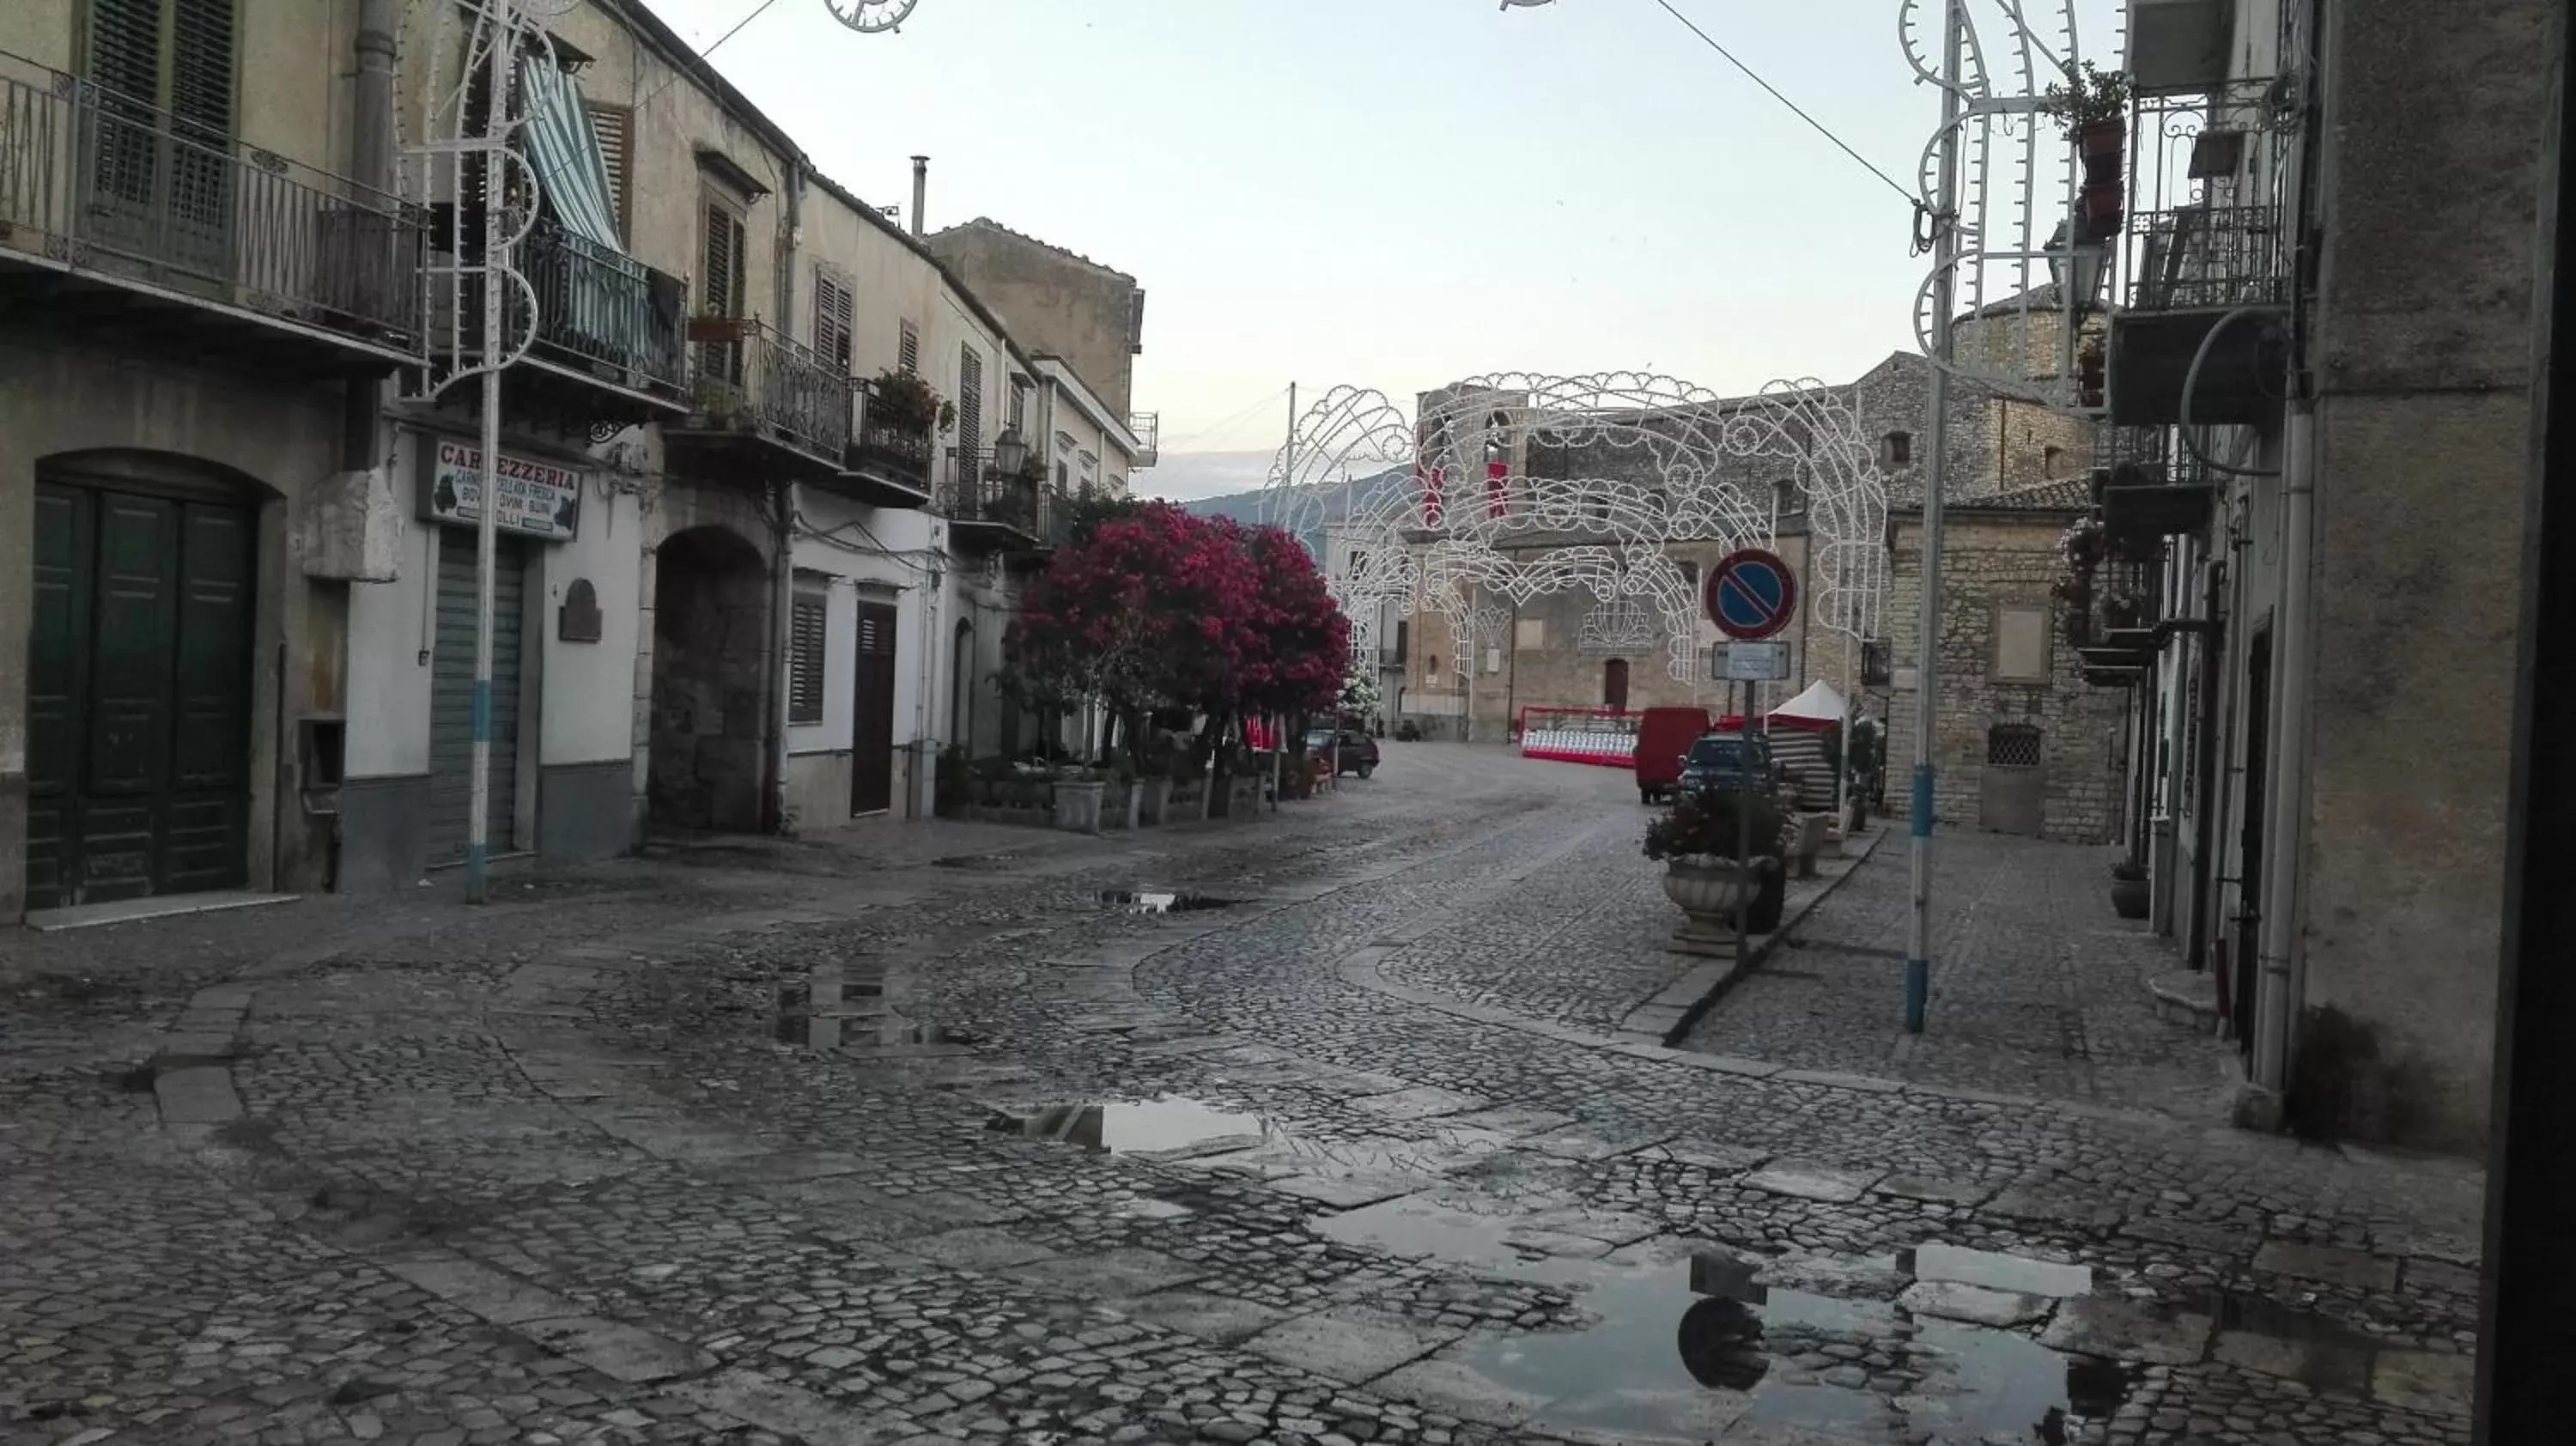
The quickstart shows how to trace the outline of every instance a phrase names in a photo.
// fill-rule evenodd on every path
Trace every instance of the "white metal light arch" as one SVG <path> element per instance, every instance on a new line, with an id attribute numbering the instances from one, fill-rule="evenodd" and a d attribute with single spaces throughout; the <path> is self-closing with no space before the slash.
<path id="1" fill-rule="evenodd" d="M 1697 685 L 1707 680 L 1699 652 L 1700 600 L 1668 549 L 1675 544 L 1770 545 L 1778 522 L 1773 482 L 1788 480 L 1808 508 L 1816 622 L 1859 639 L 1878 636 L 1886 584 L 1886 480 L 1846 390 L 1810 380 L 1774 383 L 1753 397 L 1725 398 L 1706 388 L 1653 373 L 1613 372 L 1574 376 L 1497 372 L 1422 395 L 1411 415 L 1376 390 L 1339 386 L 1300 415 L 1268 478 L 1263 518 L 1305 535 L 1332 534 L 1349 548 L 1329 582 L 1353 625 L 1355 651 L 1371 651 L 1382 611 L 1441 616 L 1457 640 L 1456 670 L 1471 674 L 1483 649 L 1500 644 L 1509 605 L 1579 588 L 1605 604 L 1635 603 L 1656 620 L 1671 677 Z"/>

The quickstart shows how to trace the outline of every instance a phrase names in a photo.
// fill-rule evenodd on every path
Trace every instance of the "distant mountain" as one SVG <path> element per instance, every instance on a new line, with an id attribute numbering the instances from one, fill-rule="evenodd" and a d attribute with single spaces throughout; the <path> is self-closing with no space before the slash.
<path id="1" fill-rule="evenodd" d="M 1355 479 L 1349 486 L 1319 484 L 1294 490 L 1322 501 L 1320 509 L 1299 508 L 1309 525 L 1297 529 L 1298 540 L 1320 560 L 1324 556 L 1322 527 L 1346 517 L 1355 498 L 1362 507 L 1371 507 L 1410 486 L 1409 471 L 1397 467 L 1373 476 Z M 1207 517 L 1223 517 L 1248 526 L 1269 521 L 1288 506 L 1288 500 L 1263 489 L 1194 500 L 1179 504 L 1190 514 Z"/>

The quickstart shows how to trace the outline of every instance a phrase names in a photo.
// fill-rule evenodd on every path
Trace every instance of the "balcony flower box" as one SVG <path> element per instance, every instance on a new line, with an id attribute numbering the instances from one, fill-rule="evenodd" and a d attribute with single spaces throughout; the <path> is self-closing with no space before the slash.
<path id="1" fill-rule="evenodd" d="M 741 318 L 703 316 L 691 318 L 687 325 L 687 338 L 690 342 L 718 344 L 740 342 L 752 336 L 757 326 L 756 322 Z"/>

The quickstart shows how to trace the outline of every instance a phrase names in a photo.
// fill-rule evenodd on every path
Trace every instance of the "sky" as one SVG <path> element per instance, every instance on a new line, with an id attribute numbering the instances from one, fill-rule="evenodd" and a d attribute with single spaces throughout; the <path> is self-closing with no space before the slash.
<path id="1" fill-rule="evenodd" d="M 1139 492 L 1188 497 L 1256 487 L 1288 427 L 1288 383 L 1312 399 L 1339 383 L 1377 388 L 1396 398 L 1486 371 L 1654 370 L 1734 394 L 1783 376 L 1846 380 L 1913 342 L 1911 315 L 1928 263 L 1909 254 L 1912 206 L 1696 38 L 1655 0 L 1574 0 L 1506 10 L 1491 0 L 922 0 L 897 34 L 845 31 L 820 0 L 774 0 L 712 59 L 835 179 L 875 204 L 909 203 L 911 154 L 929 154 L 932 229 L 983 215 L 1136 276 L 1148 295 L 1134 409 L 1161 414 L 1162 466 L 1136 477 Z M 1789 6 L 1674 0 L 1671 4 L 1910 191 L 1938 118 L 1938 94 L 1916 83 L 1898 45 L 1896 0 L 1812 0 Z M 648 0 L 702 51 L 763 0 Z M 2082 53 L 2113 62 L 2115 0 L 2075 0 Z"/>

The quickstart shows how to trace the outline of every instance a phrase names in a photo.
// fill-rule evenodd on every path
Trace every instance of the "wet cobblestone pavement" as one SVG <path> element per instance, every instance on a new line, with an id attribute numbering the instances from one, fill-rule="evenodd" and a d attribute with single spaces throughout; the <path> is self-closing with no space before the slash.
<path id="1" fill-rule="evenodd" d="M 1907 1047 L 1888 1024 L 1904 887 L 1901 847 L 1863 864 L 1675 1050 L 1639 1043 L 1620 1022 L 1696 962 L 1663 952 L 1670 912 L 1635 844 L 1644 816 L 1616 777 L 1428 744 L 1394 749 L 1378 777 L 1256 823 L 1102 839 L 943 824 L 669 848 L 602 870 L 508 882 L 505 905 L 466 910 L 441 887 L 0 943 L 0 1441 L 1449 1442 L 1527 1441 L 2428 1443 L 2466 1441 L 2480 1179 L 2466 1166 L 2255 1137 L 2224 1128 L 2218 1047 L 2157 1022 L 2139 980 L 2156 956 L 2111 918 L 2091 853 L 1979 838 L 1944 840 L 1945 921 L 1932 1032 Z M 1194 890 L 1198 907 L 1146 913 L 1118 894 Z"/>

